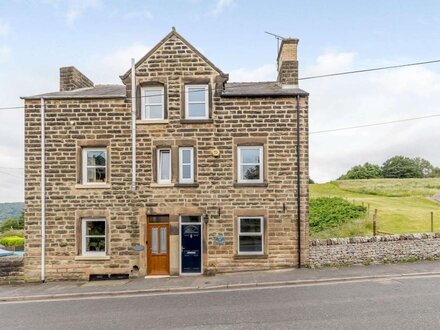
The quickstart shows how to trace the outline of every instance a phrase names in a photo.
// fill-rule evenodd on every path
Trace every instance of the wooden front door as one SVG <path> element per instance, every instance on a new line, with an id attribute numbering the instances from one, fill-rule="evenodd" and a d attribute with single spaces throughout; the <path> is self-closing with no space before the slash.
<path id="1" fill-rule="evenodd" d="M 149 221 L 147 227 L 147 275 L 165 275 L 169 274 L 169 223 L 164 222 L 169 220 L 167 216 L 154 216 L 149 218 Z"/>

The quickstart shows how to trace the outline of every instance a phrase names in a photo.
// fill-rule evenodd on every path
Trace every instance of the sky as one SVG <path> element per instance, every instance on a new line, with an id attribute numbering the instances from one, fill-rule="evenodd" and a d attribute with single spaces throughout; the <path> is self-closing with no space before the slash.
<path id="1" fill-rule="evenodd" d="M 274 38 L 263 32 L 268 31 L 282 36 L 299 38 L 299 55 L 300 77 L 436 59 L 440 59 L 440 1 L 357 1 L 171 0 L 165 1 L 105 0 L 1 0 L 0 5 L 0 108 L 24 105 L 18 97 L 59 90 L 59 67 L 74 65 L 96 83 L 121 83 L 119 78 L 130 66 L 130 57 L 140 58 L 169 32 L 172 26 L 224 72 L 229 73 L 231 81 L 264 81 L 276 79 L 277 42 Z M 440 63 L 377 72 L 301 81 L 299 86 L 310 93 L 310 132 L 436 114 L 440 113 Z M 335 179 L 355 165 L 367 162 L 381 164 L 388 158 L 397 154 L 412 157 L 423 157 L 440 167 L 439 139 L 440 117 L 375 127 L 310 135 L 310 176 L 314 181 L 323 182 Z M 0 110 L 0 202 L 22 201 L 24 197 L 23 168 L 24 132 L 23 109 Z"/>

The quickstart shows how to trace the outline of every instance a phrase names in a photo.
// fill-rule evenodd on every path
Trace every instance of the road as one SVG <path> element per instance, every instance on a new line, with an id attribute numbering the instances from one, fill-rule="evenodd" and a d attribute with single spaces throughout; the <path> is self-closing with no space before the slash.
<path id="1" fill-rule="evenodd" d="M 291 328 L 300 329 L 440 329 L 440 276 L 417 277 L 333 283 L 271 288 L 154 295 L 144 296 L 125 296 L 49 301 L 36 301 L 0 303 L 0 329 L 125 329 L 182 328 L 196 329 L 203 328 L 234 329 L 260 328 L 283 329 Z"/>

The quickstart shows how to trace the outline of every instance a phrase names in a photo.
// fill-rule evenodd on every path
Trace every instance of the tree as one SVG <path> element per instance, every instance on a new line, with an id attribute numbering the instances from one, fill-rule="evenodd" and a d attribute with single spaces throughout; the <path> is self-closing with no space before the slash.
<path id="1" fill-rule="evenodd" d="M 0 225 L 0 232 L 5 232 L 5 231 L 13 229 L 14 230 L 20 230 L 24 229 L 24 213 L 22 212 L 19 218 L 13 218 L 3 221 Z"/>
<path id="2" fill-rule="evenodd" d="M 423 177 L 430 177 L 432 174 L 434 170 L 434 166 L 428 161 L 419 157 L 418 157 L 413 160 L 415 161 L 422 172 L 423 173 Z"/>
<path id="3" fill-rule="evenodd" d="M 338 180 L 349 180 L 364 179 L 381 178 L 382 176 L 382 171 L 379 165 L 371 164 L 367 162 L 363 165 L 357 165 L 351 168 L 346 174 L 341 176 Z"/>
<path id="4" fill-rule="evenodd" d="M 383 163 L 382 169 L 383 177 L 388 178 L 423 178 L 423 172 L 416 160 L 407 157 L 401 156 L 394 156 Z"/>

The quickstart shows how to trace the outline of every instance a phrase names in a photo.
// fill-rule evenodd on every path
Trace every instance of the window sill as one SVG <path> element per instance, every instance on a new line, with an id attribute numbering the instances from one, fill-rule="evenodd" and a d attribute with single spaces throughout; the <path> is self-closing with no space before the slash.
<path id="1" fill-rule="evenodd" d="M 95 261 L 110 260 L 110 256 L 77 256 L 76 255 L 75 260 L 80 261 Z"/>
<path id="2" fill-rule="evenodd" d="M 136 120 L 136 124 L 139 125 L 146 125 L 163 124 L 167 124 L 170 122 L 166 119 L 162 120 L 147 120 L 143 119 L 145 120 Z"/>
<path id="3" fill-rule="evenodd" d="M 238 188 L 245 187 L 268 187 L 268 182 L 261 182 L 255 183 L 235 182 L 234 185 L 234 187 Z"/>
<path id="4" fill-rule="evenodd" d="M 213 119 L 181 119 L 180 122 L 182 124 L 212 124 L 214 122 Z"/>
<path id="5" fill-rule="evenodd" d="M 103 184 L 76 184 L 75 187 L 77 189 L 109 189 L 111 188 L 111 184 L 110 183 L 107 183 Z"/>
<path id="6" fill-rule="evenodd" d="M 152 183 L 151 182 L 150 187 L 155 188 L 168 188 L 173 187 L 176 185 L 173 183 L 164 184 L 162 183 Z"/>
<path id="7" fill-rule="evenodd" d="M 199 187 L 199 183 L 195 182 L 193 183 L 177 183 L 176 182 L 175 187 L 184 188 L 195 188 Z"/>
<path id="8" fill-rule="evenodd" d="M 248 254 L 237 254 L 233 256 L 234 260 L 249 259 L 268 259 L 268 255 L 266 254 L 246 255 Z"/>

